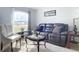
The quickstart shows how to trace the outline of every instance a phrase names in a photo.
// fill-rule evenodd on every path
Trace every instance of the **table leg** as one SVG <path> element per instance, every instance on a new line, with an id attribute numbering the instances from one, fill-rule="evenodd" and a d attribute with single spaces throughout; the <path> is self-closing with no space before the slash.
<path id="1" fill-rule="evenodd" d="M 46 47 L 46 40 L 44 43 L 45 49 Z"/>
<path id="2" fill-rule="evenodd" d="M 20 39 L 20 49 L 21 47 L 21 37 Z"/>
<path id="3" fill-rule="evenodd" d="M 26 45 L 27 51 L 28 53 L 28 49 L 27 45 L 28 43 L 27 42 L 27 38 L 25 38 Z"/>
<path id="4" fill-rule="evenodd" d="M 12 48 L 13 43 L 11 41 L 11 52 L 13 52 L 13 46 Z"/>
<path id="5" fill-rule="evenodd" d="M 37 49 L 39 53 L 39 41 L 37 41 Z"/>
<path id="6" fill-rule="evenodd" d="M 27 43 L 28 45 L 27 41 L 27 38 L 25 38 L 26 45 Z"/>

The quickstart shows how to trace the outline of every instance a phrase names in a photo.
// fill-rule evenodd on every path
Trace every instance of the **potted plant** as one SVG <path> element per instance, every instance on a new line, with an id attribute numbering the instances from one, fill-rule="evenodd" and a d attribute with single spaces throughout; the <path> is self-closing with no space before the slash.
<path id="1" fill-rule="evenodd" d="M 77 27 L 78 26 L 74 25 L 74 30 L 73 30 L 76 35 L 77 33 Z"/>

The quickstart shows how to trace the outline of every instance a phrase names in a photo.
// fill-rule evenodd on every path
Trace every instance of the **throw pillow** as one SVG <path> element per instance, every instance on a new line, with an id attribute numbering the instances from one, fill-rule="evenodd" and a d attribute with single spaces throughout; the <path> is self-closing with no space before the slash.
<path id="1" fill-rule="evenodd" d="M 53 33 L 60 33 L 62 26 L 56 26 L 56 24 L 54 30 L 53 28 Z"/>

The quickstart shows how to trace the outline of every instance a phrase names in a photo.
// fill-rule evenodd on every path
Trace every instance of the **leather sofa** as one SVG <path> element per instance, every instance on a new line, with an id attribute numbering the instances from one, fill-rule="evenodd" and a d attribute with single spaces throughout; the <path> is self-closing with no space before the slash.
<path id="1" fill-rule="evenodd" d="M 62 46 L 66 46 L 67 39 L 68 25 L 69 24 L 59 23 L 42 23 L 38 25 L 36 29 L 36 31 L 40 32 L 41 33 L 46 33 L 47 35 L 47 42 L 57 45 Z"/>

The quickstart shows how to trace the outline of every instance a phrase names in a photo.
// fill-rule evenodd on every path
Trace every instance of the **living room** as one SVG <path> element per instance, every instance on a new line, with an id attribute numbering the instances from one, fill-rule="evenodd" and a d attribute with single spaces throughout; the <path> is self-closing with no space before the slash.
<path id="1" fill-rule="evenodd" d="M 47 23 L 47 25 L 52 24 L 55 26 L 57 24 L 64 24 L 68 25 L 67 29 L 67 34 L 65 35 L 69 35 L 68 33 L 71 32 L 73 32 L 74 26 L 75 24 L 77 28 L 77 31 L 79 31 L 79 27 L 78 29 L 79 23 L 78 25 L 79 16 L 78 18 L 79 12 L 79 8 L 77 7 L 0 7 L 0 19 L 1 17 L 0 22 L 0 24 L 2 27 L 1 33 L 6 37 L 7 40 L 8 35 L 11 35 L 22 31 L 27 32 L 29 32 L 30 35 L 32 33 L 30 32 L 35 33 L 35 30 L 39 28 L 37 27 L 41 27 L 40 26 L 39 24 L 43 24 L 44 25 L 45 23 L 45 28 Z M 38 52 L 36 51 L 45 52 L 51 52 L 56 51 L 54 52 L 59 52 L 63 51 L 64 52 L 68 51 L 70 52 L 79 51 L 79 43 L 78 45 L 79 41 L 78 38 L 75 38 L 75 40 L 77 43 L 78 44 L 72 43 L 74 44 L 69 43 L 69 40 L 68 42 L 68 37 L 67 37 L 65 46 L 64 47 L 59 45 L 60 44 L 54 44 L 50 42 L 49 41 L 50 41 L 49 34 L 51 33 L 44 32 L 46 38 L 47 36 L 48 38 L 47 37 L 48 41 L 47 40 L 46 43 L 46 49 L 43 45 L 43 41 L 42 43 L 41 41 L 42 45 L 41 44 L 39 49 L 39 46 L 35 47 L 37 46 L 34 46 L 38 44 L 36 44 L 37 41 L 35 41 L 35 44 L 35 45 L 31 44 L 29 43 L 33 43 L 33 39 L 31 42 L 31 40 L 27 40 L 28 41 L 27 42 L 25 42 L 26 40 L 24 42 L 24 40 L 20 41 L 21 43 L 22 44 L 17 43 L 17 47 L 15 49 L 16 42 L 11 41 L 10 43 L 12 44 L 13 42 L 13 49 L 11 49 L 12 51 L 17 52 L 20 50 L 21 52 L 25 51 L 23 52 Z M 11 52 L 10 50 L 10 46 L 9 44 L 9 48 L 5 49 L 5 45 L 6 45 L 8 44 L 2 45 L 3 44 L 2 41 L 4 41 L 1 37 L 1 44 L 0 44 L 2 48 L 0 49 L 4 49 L 1 51 L 8 52 L 8 51 Z M 17 23 L 15 19 L 19 19 L 19 17 L 23 17 L 23 18 L 20 19 L 26 19 L 28 20 L 24 23 L 22 23 L 26 20 L 22 21 L 20 21 L 22 20 L 18 21 L 19 25 L 17 26 L 18 27 L 14 27 L 15 24 L 16 26 L 16 22 Z M 22 25 L 19 29 L 19 26 L 20 24 L 24 24 L 26 25 Z M 21 38 L 25 39 L 23 38 L 27 39 L 27 36 L 26 38 L 24 37 Z M 20 15 L 20 14 L 22 13 L 22 15 L 21 16 L 17 16 Z M 69 39 L 70 40 L 72 41 L 73 39 L 72 40 L 73 36 L 71 39 Z M 56 32 L 59 32 L 55 30 L 53 30 Z M 22 16 L 25 15 L 26 16 L 25 17 Z M 27 15 L 28 15 L 27 18 L 26 15 Z M 27 27 L 24 26 L 27 25 Z M 19 13 L 18 15 L 16 14 Z M 75 20 L 78 19 L 77 21 Z M 17 28 L 17 32 L 16 29 L 16 28 Z M 19 47 L 20 44 L 20 49 Z M 17 36 L 16 34 L 15 36 Z M 53 39 L 52 37 L 51 39 Z M 16 41 L 18 41 L 17 39 Z M 28 42 L 28 44 L 26 43 Z M 58 26 L 59 28 L 59 25 Z M 65 30 L 65 27 L 64 28 Z M 41 49 L 42 48 L 44 49 Z"/>

